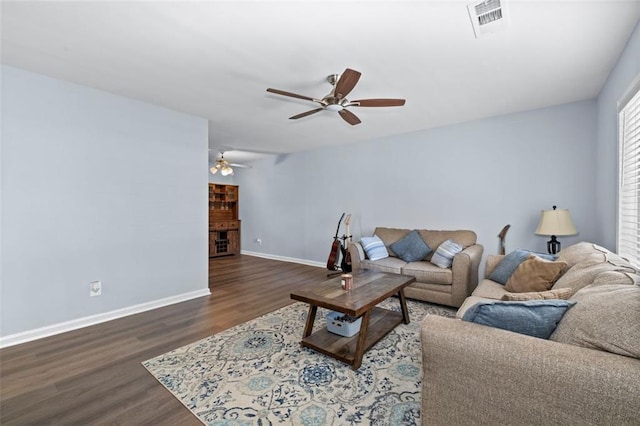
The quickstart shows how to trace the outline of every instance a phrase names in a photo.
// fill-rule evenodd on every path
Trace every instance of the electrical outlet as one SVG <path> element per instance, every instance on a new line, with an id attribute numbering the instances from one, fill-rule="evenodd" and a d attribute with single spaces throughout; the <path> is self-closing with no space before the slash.
<path id="1" fill-rule="evenodd" d="M 260 238 L 256 238 L 255 240 L 256 244 L 258 244 L 260 247 L 262 244 L 262 240 Z"/>
<path id="2" fill-rule="evenodd" d="M 94 281 L 90 283 L 90 296 L 92 297 L 101 295 L 102 285 L 101 281 Z"/>

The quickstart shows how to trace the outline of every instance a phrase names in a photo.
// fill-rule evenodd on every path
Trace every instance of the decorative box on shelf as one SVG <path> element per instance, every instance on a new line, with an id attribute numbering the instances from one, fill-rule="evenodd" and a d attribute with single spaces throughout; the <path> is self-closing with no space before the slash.
<path id="1" fill-rule="evenodd" d="M 357 318 L 338 312 L 331 311 L 333 312 L 328 313 L 326 317 L 328 331 L 335 334 L 346 337 L 351 337 L 360 331 L 362 317 Z"/>

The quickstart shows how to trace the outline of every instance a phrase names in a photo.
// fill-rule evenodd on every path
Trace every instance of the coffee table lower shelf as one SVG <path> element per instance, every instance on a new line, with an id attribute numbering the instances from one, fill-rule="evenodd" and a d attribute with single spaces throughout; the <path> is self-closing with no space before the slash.
<path id="1" fill-rule="evenodd" d="M 369 324 L 367 330 L 363 330 L 351 337 L 343 337 L 330 332 L 325 328 L 321 329 L 306 337 L 301 341 L 301 345 L 315 350 L 324 354 L 330 356 L 350 365 L 355 369 L 359 368 L 362 359 L 362 355 L 397 326 L 403 322 L 403 317 L 402 313 L 378 307 L 374 307 L 370 312 Z M 364 340 L 363 347 L 358 352 L 358 341 L 362 332 L 366 333 Z M 363 320 L 363 326 L 367 323 Z"/>

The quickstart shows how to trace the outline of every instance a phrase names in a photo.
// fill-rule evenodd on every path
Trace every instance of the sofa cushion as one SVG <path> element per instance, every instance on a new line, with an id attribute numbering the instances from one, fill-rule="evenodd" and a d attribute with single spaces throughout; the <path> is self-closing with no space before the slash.
<path id="1" fill-rule="evenodd" d="M 539 253 L 535 253 L 528 250 L 520 249 L 516 249 L 502 258 L 492 271 L 489 277 L 492 280 L 504 285 L 506 285 L 509 279 L 521 263 L 528 259 L 531 255 L 535 255 L 547 260 L 553 261 L 557 259 L 558 256 Z"/>
<path id="2" fill-rule="evenodd" d="M 518 301 L 533 300 L 556 299 L 561 299 L 566 300 L 570 298 L 572 294 L 571 289 L 566 288 L 562 289 L 559 289 L 536 292 L 514 293 L 507 293 L 502 296 L 500 300 L 507 301 Z"/>
<path id="3" fill-rule="evenodd" d="M 513 273 L 505 285 L 505 289 L 510 292 L 518 293 L 527 292 L 537 292 L 551 289 L 555 282 L 562 273 L 568 263 L 561 261 L 549 261 L 535 255 L 530 255 L 527 259 L 520 264 Z"/>
<path id="4" fill-rule="evenodd" d="M 415 229 L 402 238 L 390 245 L 390 249 L 401 259 L 406 262 L 416 262 L 424 259 L 432 250 L 424 241 L 420 235 Z"/>
<path id="5" fill-rule="evenodd" d="M 607 262 L 604 254 L 600 252 L 600 260 L 593 259 L 587 260 L 576 264 L 560 277 L 554 285 L 552 289 L 561 288 L 571 288 L 574 294 L 581 289 L 593 283 L 604 284 L 634 284 L 633 276 L 636 275 L 636 270 L 630 265 L 617 265 Z"/>
<path id="6" fill-rule="evenodd" d="M 451 269 L 445 269 L 438 267 L 427 261 L 421 261 L 415 262 L 408 263 L 402 267 L 402 273 L 408 275 L 415 276 L 416 281 L 434 284 L 451 285 L 452 283 L 453 274 Z"/>
<path id="7" fill-rule="evenodd" d="M 389 255 L 385 246 L 381 239 L 375 235 L 371 237 L 361 237 L 361 244 L 368 258 L 373 261 L 385 258 L 389 256 Z"/>
<path id="8" fill-rule="evenodd" d="M 569 269 L 579 263 L 583 263 L 586 261 L 604 261 L 604 253 L 607 249 L 602 250 L 602 248 L 593 243 L 587 242 L 580 242 L 567 247 L 561 250 L 558 254 L 558 260 L 567 262 Z"/>
<path id="9" fill-rule="evenodd" d="M 391 256 L 397 256 L 395 252 L 390 248 L 391 245 L 405 236 L 411 231 L 407 229 L 377 227 L 374 232 L 383 242 L 387 248 Z"/>
<path id="10" fill-rule="evenodd" d="M 504 286 L 500 284 L 488 279 L 483 279 L 480 283 L 475 289 L 472 293 L 472 297 L 473 296 L 497 300 L 501 299 L 503 295 L 508 293 Z"/>
<path id="11" fill-rule="evenodd" d="M 560 323 L 550 339 L 558 342 L 596 349 L 636 358 L 640 358 L 640 287 L 632 285 L 620 284 L 622 285 L 608 285 L 588 286 L 578 291 L 571 299 L 577 302 L 576 306 L 570 310 Z"/>
<path id="12" fill-rule="evenodd" d="M 418 230 L 423 239 L 431 248 L 435 248 L 439 246 L 447 240 L 452 240 L 462 246 L 463 249 L 475 244 L 477 241 L 477 237 L 476 233 L 470 230 L 426 230 Z"/>
<path id="13" fill-rule="evenodd" d="M 402 273 L 402 267 L 407 263 L 396 257 L 389 257 L 373 261 L 366 259 L 361 262 L 361 268 L 381 272 L 400 274 Z"/>
<path id="14" fill-rule="evenodd" d="M 532 301 L 488 302 L 480 302 L 468 309 L 461 319 L 465 321 L 486 325 L 536 337 L 546 339 L 551 335 L 569 307 L 577 302 L 565 300 L 530 300 Z"/>
<path id="15" fill-rule="evenodd" d="M 451 268 L 455 255 L 462 251 L 463 247 L 451 240 L 448 240 L 444 242 L 437 248 L 430 261 L 435 265 L 441 268 Z"/>

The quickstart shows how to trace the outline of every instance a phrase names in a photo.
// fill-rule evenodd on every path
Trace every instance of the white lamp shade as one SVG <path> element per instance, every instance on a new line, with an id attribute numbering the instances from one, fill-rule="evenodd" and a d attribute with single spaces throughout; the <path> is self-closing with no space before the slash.
<path id="1" fill-rule="evenodd" d="M 210 172 L 213 174 L 216 174 L 218 170 L 216 166 L 214 166 L 210 168 Z"/>
<path id="2" fill-rule="evenodd" d="M 539 235 L 552 236 L 550 235 L 561 236 L 577 235 L 577 231 L 569 212 L 568 209 L 555 209 L 553 210 L 545 210 L 541 211 L 540 219 L 535 233 Z"/>

